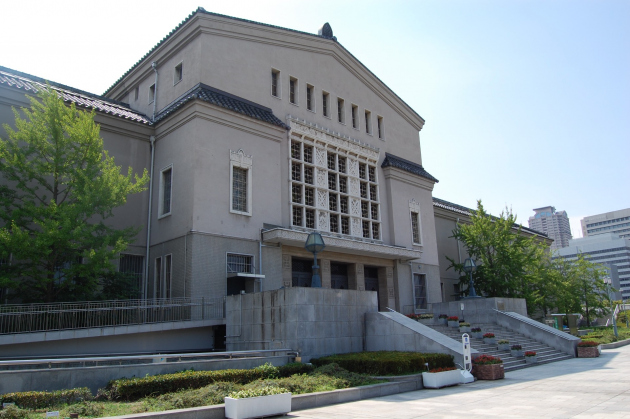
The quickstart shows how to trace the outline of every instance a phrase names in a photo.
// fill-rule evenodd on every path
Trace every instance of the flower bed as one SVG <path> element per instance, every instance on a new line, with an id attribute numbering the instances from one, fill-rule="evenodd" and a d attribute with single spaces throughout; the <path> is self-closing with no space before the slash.
<path id="1" fill-rule="evenodd" d="M 577 344 L 577 354 L 578 358 L 594 358 L 600 356 L 600 351 L 598 347 L 599 343 L 592 341 L 583 341 Z"/>
<path id="2" fill-rule="evenodd" d="M 459 327 L 459 320 L 457 316 L 451 316 L 447 318 L 449 328 L 450 327 Z"/>
<path id="3" fill-rule="evenodd" d="M 473 367 L 472 374 L 480 380 L 490 380 L 503 379 L 505 375 L 503 362 L 500 358 L 489 355 L 481 355 L 473 360 Z"/>
<path id="4" fill-rule="evenodd" d="M 494 333 L 488 332 L 483 335 L 483 340 L 484 344 L 488 344 L 492 345 L 496 344 L 496 340 L 495 335 Z"/>
<path id="5" fill-rule="evenodd" d="M 524 354 L 526 362 L 526 363 L 530 364 L 531 363 L 536 363 L 537 361 L 537 353 L 534 351 L 526 351 Z"/>

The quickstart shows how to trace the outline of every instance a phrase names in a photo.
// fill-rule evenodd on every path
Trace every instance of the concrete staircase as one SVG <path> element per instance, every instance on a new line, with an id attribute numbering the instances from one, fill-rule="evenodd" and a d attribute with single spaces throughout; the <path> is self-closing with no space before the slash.
<path id="1" fill-rule="evenodd" d="M 496 345 L 490 345 L 484 344 L 482 339 L 476 339 L 469 333 L 472 348 L 484 354 L 500 357 L 503 360 L 505 372 L 572 358 L 571 356 L 563 352 L 557 350 L 545 344 L 524 336 L 511 330 L 495 324 L 475 324 L 471 327 L 480 327 L 484 333 L 490 332 L 494 333 L 497 341 L 501 339 L 509 340 L 510 345 L 516 344 L 520 344 L 524 351 L 536 351 L 538 362 L 533 364 L 527 364 L 524 358 L 515 358 L 510 355 L 510 351 L 498 351 Z M 454 328 L 443 325 L 428 325 L 433 329 L 461 343 L 461 334 L 458 328 Z"/>

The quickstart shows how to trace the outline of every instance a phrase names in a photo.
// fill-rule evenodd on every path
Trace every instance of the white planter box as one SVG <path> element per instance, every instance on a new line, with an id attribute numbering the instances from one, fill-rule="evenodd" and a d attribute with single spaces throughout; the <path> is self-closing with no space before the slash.
<path id="1" fill-rule="evenodd" d="M 451 327 L 458 328 L 459 326 L 459 321 L 448 321 L 448 326 Z"/>
<path id="2" fill-rule="evenodd" d="M 462 381 L 462 374 L 461 370 L 458 369 L 454 370 L 434 373 L 424 372 L 422 373 L 423 381 L 423 386 L 426 388 L 438 388 L 460 384 Z"/>
<path id="3" fill-rule="evenodd" d="M 291 412 L 291 393 L 283 393 L 283 394 L 255 397 L 250 398 L 236 399 L 225 397 L 225 417 L 229 419 L 240 419 L 255 418 L 264 416 L 281 415 Z"/>

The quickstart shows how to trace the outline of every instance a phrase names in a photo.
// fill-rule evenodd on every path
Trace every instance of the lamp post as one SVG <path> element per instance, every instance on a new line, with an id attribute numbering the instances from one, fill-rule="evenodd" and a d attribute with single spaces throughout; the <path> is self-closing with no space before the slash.
<path id="1" fill-rule="evenodd" d="M 469 293 L 468 298 L 473 298 L 478 297 L 475 291 L 473 279 L 473 271 L 475 271 L 477 267 L 473 259 L 471 258 L 467 258 L 464 263 L 464 267 L 463 268 L 466 273 L 469 273 L 470 277 L 469 282 Z"/>
<path id="2" fill-rule="evenodd" d="M 312 288 L 321 288 L 321 279 L 318 271 L 319 267 L 317 264 L 317 253 L 321 252 L 325 248 L 325 244 L 321 235 L 319 232 L 311 232 L 307 238 L 305 245 L 306 250 L 314 254 L 314 258 L 313 273 L 311 285 Z"/>
<path id="3" fill-rule="evenodd" d="M 610 278 L 604 278 L 604 282 L 606 285 L 607 291 L 611 306 L 611 310 L 612 314 L 611 314 L 613 325 L 614 334 L 617 339 L 618 337 L 618 332 L 616 323 L 614 306 L 612 298 L 612 279 Z"/>

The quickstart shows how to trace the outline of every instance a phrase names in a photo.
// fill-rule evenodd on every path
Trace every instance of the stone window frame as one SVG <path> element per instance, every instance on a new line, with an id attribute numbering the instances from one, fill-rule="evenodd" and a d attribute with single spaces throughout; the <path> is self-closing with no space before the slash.
<path id="1" fill-rule="evenodd" d="M 311 112 L 316 113 L 317 104 L 314 85 L 310 83 L 306 83 L 305 96 L 306 106 L 307 110 Z M 309 97 L 309 90 L 310 92 L 310 100 Z M 309 107 L 309 103 L 310 101 L 310 105 Z"/>
<path id="2" fill-rule="evenodd" d="M 420 205 L 414 198 L 409 201 L 410 225 L 411 237 L 413 245 L 421 246 L 423 245 L 422 240 L 422 228 L 420 210 Z M 416 242 L 414 235 L 417 235 L 418 239 Z M 414 218 L 416 222 L 414 227 Z"/>
<path id="3" fill-rule="evenodd" d="M 174 69 L 173 78 L 173 85 L 176 85 L 183 80 L 183 61 L 180 61 L 179 63 L 175 65 Z"/>
<path id="4" fill-rule="evenodd" d="M 165 167 L 160 170 L 160 180 L 158 201 L 158 220 L 163 218 L 171 215 L 173 211 L 173 186 L 174 174 L 173 165 L 172 163 Z M 166 172 L 170 172 L 170 180 L 169 182 L 168 191 L 165 189 L 167 188 L 165 176 Z M 168 206 L 168 211 L 165 210 L 165 200 L 168 196 L 169 205 Z"/>
<path id="5" fill-rule="evenodd" d="M 252 216 L 252 166 L 253 161 L 252 156 L 245 155 L 242 149 L 237 150 L 239 151 L 234 151 L 230 150 L 230 164 L 229 189 L 230 193 L 229 200 L 229 212 L 240 215 Z M 234 188 L 234 168 L 243 169 L 247 171 L 246 186 L 246 210 L 244 211 L 233 208 Z"/>
<path id="6" fill-rule="evenodd" d="M 296 106 L 299 106 L 299 82 L 298 78 L 289 75 L 289 91 L 288 95 L 289 99 L 289 103 Z"/>
<path id="7" fill-rule="evenodd" d="M 378 169 L 379 151 L 372 146 L 364 145 L 358 141 L 310 128 L 311 133 L 303 135 L 293 129 L 288 146 L 289 150 L 289 199 L 292 228 L 305 231 L 316 230 L 341 237 L 379 242 L 383 242 L 383 232 Z M 312 188 L 315 192 L 315 205 L 306 205 L 304 198 L 299 203 L 293 201 L 293 189 L 296 185 L 302 187 L 301 197 L 304 197 L 306 188 Z M 358 191 L 360 182 L 371 184 L 376 192 L 373 200 L 371 195 L 362 199 Z M 359 163 L 373 168 L 374 178 L 360 179 L 358 172 Z M 335 194 L 337 199 L 346 198 L 348 204 L 343 206 L 347 213 L 341 211 L 341 200 L 331 209 L 329 199 L 330 192 Z M 315 173 L 313 184 L 305 182 L 304 172 L 307 167 Z M 312 162 L 304 161 L 304 150 L 307 146 L 313 150 Z M 306 224 L 308 210 L 315 214 L 315 223 L 312 228 Z M 330 231 L 330 215 L 337 216 L 337 231 Z M 334 154 L 336 159 L 335 169 L 330 169 L 328 163 L 328 154 Z M 339 177 L 345 178 L 347 183 L 347 192 L 341 192 L 339 185 Z M 295 154 L 292 149 L 296 143 L 300 145 L 300 158 L 293 158 Z M 329 179 L 331 175 L 336 176 L 335 189 L 331 191 Z M 361 212 L 361 204 L 368 204 L 367 218 Z M 295 177 L 292 171 L 297 164 L 300 169 L 300 176 Z M 363 222 L 369 222 L 367 238 L 364 234 Z M 339 158 L 346 160 L 340 173 Z M 347 225 L 351 226 L 348 234 L 342 233 Z M 295 210 L 299 212 L 298 217 L 294 217 Z M 373 213 L 371 209 L 373 205 L 377 208 Z M 299 220 L 301 224 L 295 224 L 295 220 Z M 376 214 L 377 218 L 373 219 L 372 214 Z M 319 162 L 316 153 L 320 153 Z M 293 127 L 294 121 L 289 120 Z M 372 224 L 377 224 L 375 229 Z M 373 236 L 378 232 L 378 237 Z"/>
<path id="8" fill-rule="evenodd" d="M 272 97 L 279 99 L 283 98 L 282 97 L 281 92 L 282 94 L 280 75 L 281 77 L 281 71 L 275 68 L 271 68 L 270 78 L 270 93 Z M 275 76 L 275 85 L 274 82 L 274 74 Z M 274 86 L 275 88 L 275 95 L 274 92 Z"/>

